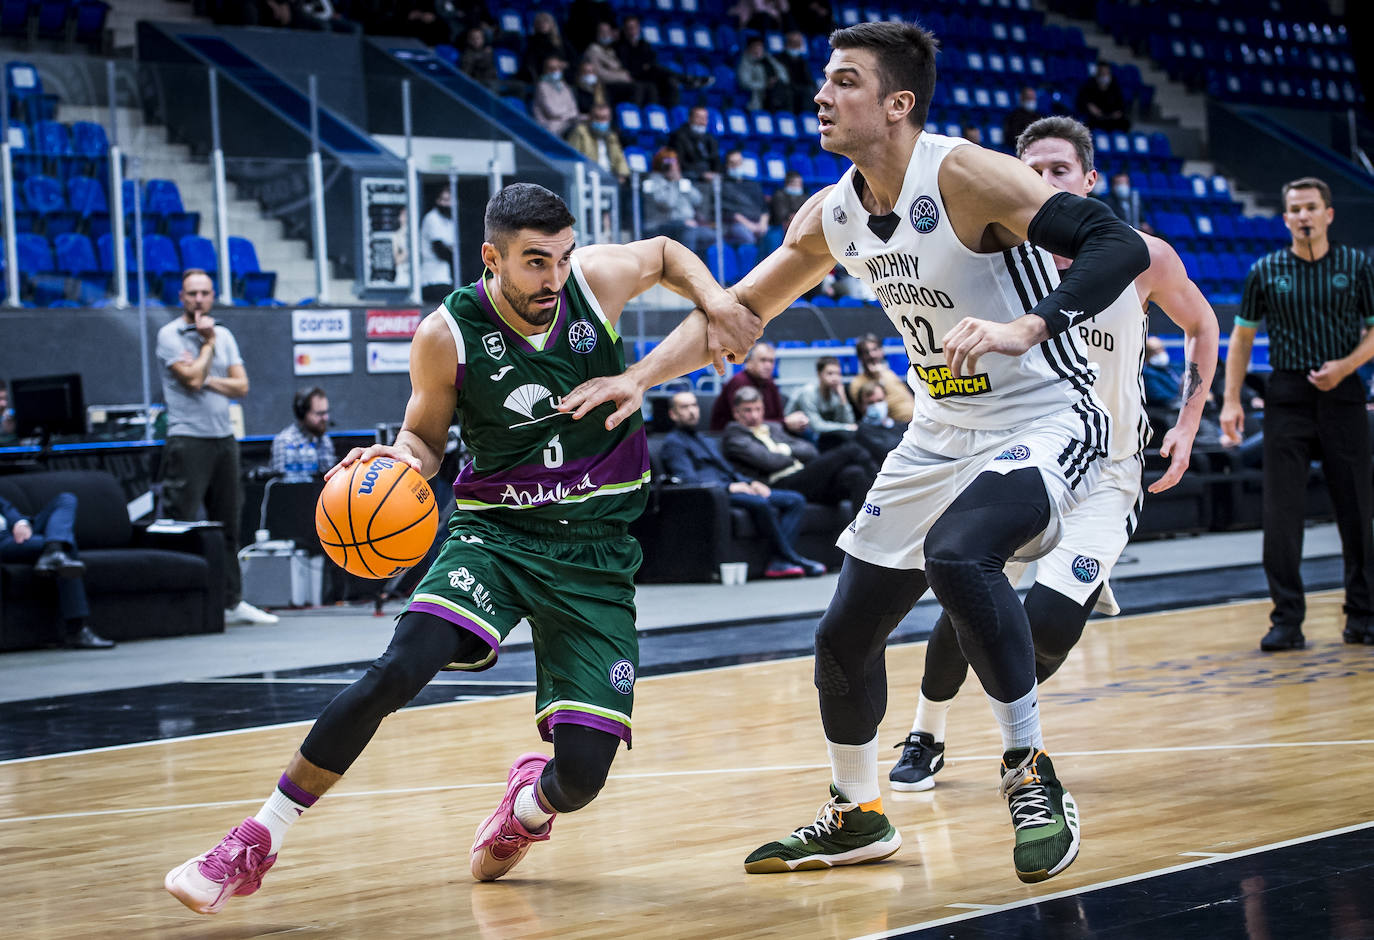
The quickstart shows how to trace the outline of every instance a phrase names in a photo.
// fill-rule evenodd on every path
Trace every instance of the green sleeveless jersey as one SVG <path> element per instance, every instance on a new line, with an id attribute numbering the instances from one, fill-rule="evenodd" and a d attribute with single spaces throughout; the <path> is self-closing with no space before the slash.
<path id="1" fill-rule="evenodd" d="M 544 525 L 602 523 L 627 525 L 643 511 L 650 474 L 647 444 L 639 412 L 610 432 L 603 426 L 614 406 L 605 404 L 577 421 L 556 410 L 561 397 L 589 378 L 619 374 L 625 367 L 622 341 L 587 284 L 575 255 L 551 323 L 538 348 L 504 321 L 491 299 L 491 281 L 486 277 L 447 296 L 441 308 L 458 350 L 456 420 L 473 460 L 463 467 L 454 484 L 457 510 L 490 512 L 495 519 L 524 520 Z"/>

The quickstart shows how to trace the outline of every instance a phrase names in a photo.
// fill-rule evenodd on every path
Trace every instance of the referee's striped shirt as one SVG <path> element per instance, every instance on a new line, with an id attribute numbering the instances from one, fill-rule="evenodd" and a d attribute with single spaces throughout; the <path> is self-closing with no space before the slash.
<path id="1" fill-rule="evenodd" d="M 1279 370 L 1310 371 L 1323 363 L 1347 356 L 1359 344 L 1364 327 L 1374 326 L 1374 268 L 1365 253 L 1345 245 L 1332 244 L 1325 256 L 1315 261 L 1302 260 L 1287 247 L 1261 257 L 1251 268 L 1245 282 L 1240 314 L 1235 323 L 1254 328 L 1266 322 L 1269 340 L 1270 367 Z"/>

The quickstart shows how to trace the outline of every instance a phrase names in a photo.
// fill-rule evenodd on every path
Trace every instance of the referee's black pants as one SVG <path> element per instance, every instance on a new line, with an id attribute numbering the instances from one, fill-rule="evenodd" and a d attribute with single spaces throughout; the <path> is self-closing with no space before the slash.
<path id="1" fill-rule="evenodd" d="M 1305 597 L 1300 571 L 1309 462 L 1320 459 L 1334 509 L 1343 552 L 1346 615 L 1374 616 L 1374 537 L 1371 533 L 1371 516 L 1374 511 L 1374 485 L 1371 480 L 1371 443 L 1362 382 L 1353 374 L 1332 390 L 1324 393 L 1309 383 L 1303 371 L 1274 371 L 1267 388 L 1263 428 L 1263 563 L 1274 607 L 1270 618 L 1274 625 L 1301 626 L 1305 616 Z"/>

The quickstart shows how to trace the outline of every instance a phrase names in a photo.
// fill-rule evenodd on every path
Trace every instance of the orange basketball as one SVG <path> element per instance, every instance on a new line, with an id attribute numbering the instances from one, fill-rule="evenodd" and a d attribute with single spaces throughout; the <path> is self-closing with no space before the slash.
<path id="1" fill-rule="evenodd" d="M 438 516 L 434 495 L 421 475 L 400 459 L 377 456 L 369 461 L 360 461 L 332 476 L 321 493 L 316 508 L 316 529 L 322 545 L 330 559 L 350 573 L 364 578 L 387 579 L 418 563 L 428 551 L 437 532 Z"/>

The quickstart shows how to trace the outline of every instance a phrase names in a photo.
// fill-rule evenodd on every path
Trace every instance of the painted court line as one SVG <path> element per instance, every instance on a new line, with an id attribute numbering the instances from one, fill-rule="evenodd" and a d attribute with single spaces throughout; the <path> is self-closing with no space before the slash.
<path id="1" fill-rule="evenodd" d="M 853 938 L 853 940 L 877 940 L 904 936 L 915 931 L 926 930 L 1054 900 L 1081 895 L 1100 890 L 1206 866 L 1220 860 L 1232 860 L 1367 829 L 1374 827 L 1374 821 L 1361 823 L 1229 853 L 1224 853 L 1190 862 L 1041 896 L 989 907 L 984 909 Z"/>
<path id="2" fill-rule="evenodd" d="M 358 680 L 354 678 L 239 678 L 215 678 L 184 680 L 182 684 L 248 684 L 341 685 L 352 685 Z M 495 680 L 461 680 L 433 679 L 426 686 L 480 686 L 536 688 L 536 682 L 528 680 L 499 681 Z"/>

